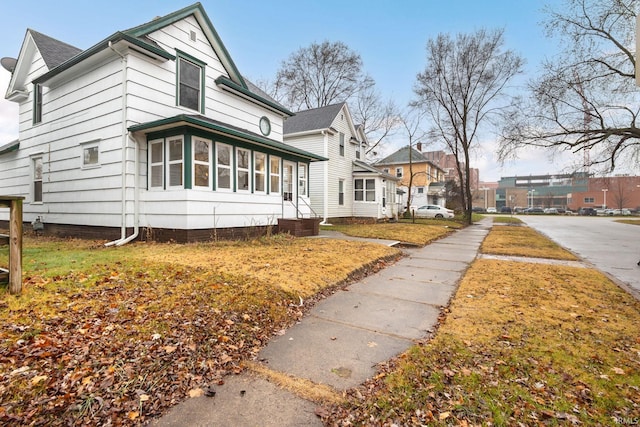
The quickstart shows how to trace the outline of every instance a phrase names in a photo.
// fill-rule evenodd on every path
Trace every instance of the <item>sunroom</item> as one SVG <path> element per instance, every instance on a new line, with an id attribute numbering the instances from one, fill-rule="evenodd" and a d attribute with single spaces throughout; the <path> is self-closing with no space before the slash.
<path id="1" fill-rule="evenodd" d="M 234 237 L 251 234 L 259 234 L 269 227 L 277 227 L 282 220 L 315 219 L 309 204 L 308 172 L 310 162 L 326 160 L 321 157 L 251 132 L 198 115 L 182 115 L 130 127 L 129 131 L 147 147 L 146 187 L 140 196 L 140 224 L 153 230 L 157 239 L 158 233 L 185 234 L 180 240 L 202 240 L 213 236 Z"/>

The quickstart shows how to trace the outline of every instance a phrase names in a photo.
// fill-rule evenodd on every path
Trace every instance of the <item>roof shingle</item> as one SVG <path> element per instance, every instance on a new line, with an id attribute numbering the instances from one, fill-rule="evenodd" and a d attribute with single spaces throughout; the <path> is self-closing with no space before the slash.
<path id="1" fill-rule="evenodd" d="M 328 129 L 331 125 L 338 114 L 345 104 L 345 102 L 331 105 L 297 112 L 295 116 L 288 118 L 284 123 L 284 135 L 289 134 L 314 130 Z"/>
<path id="2" fill-rule="evenodd" d="M 28 29 L 43 59 L 49 70 L 54 68 L 81 52 L 83 50 L 43 34 L 31 29 Z"/>

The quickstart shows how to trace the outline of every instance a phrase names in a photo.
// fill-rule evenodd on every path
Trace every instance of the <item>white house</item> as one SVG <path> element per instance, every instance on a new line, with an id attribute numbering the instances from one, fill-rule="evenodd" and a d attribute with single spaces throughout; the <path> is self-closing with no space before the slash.
<path id="1" fill-rule="evenodd" d="M 284 140 L 287 144 L 329 159 L 325 162 L 311 163 L 309 171 L 309 182 L 311 205 L 312 210 L 323 218 L 323 223 L 328 223 L 330 219 L 359 217 L 363 218 L 386 219 L 397 218 L 396 187 L 397 178 L 371 166 L 365 162 L 365 150 L 368 142 L 361 127 L 354 124 L 346 102 L 298 112 L 294 116 L 286 119 L 284 125 Z"/>
<path id="2" fill-rule="evenodd" d="M 116 32 L 84 51 L 28 29 L 17 59 L 2 62 L 12 72 L 6 98 L 19 104 L 19 140 L 0 144 L 0 194 L 25 197 L 24 220 L 30 222 L 39 217 L 45 225 L 45 232 L 106 238 L 120 244 L 143 235 L 163 240 L 189 241 L 259 232 L 283 219 L 309 218 L 309 165 L 323 157 L 283 143 L 283 120 L 293 114 L 242 77 L 200 3 L 195 4 L 128 30 Z M 8 215 L 0 212 L 0 221 Z"/>

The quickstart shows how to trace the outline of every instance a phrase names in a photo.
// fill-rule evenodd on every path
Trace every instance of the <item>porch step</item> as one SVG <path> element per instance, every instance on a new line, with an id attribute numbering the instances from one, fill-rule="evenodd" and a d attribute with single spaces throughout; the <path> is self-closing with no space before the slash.
<path id="1" fill-rule="evenodd" d="M 314 236 L 319 234 L 319 224 L 322 220 L 319 218 L 301 218 L 297 219 L 278 219 L 278 232 L 283 233 L 288 233 L 296 237 L 301 237 Z"/>

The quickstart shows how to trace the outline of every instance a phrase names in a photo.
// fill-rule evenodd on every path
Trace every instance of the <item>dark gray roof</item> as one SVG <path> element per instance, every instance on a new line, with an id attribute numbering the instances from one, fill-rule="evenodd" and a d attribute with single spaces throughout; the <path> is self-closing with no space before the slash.
<path id="1" fill-rule="evenodd" d="M 409 163 L 409 146 L 405 146 L 392 154 L 375 163 L 376 166 L 380 165 L 384 165 L 403 164 Z M 430 162 L 427 158 L 418 151 L 412 148 L 411 149 L 411 162 L 415 163 L 418 162 Z"/>
<path id="2" fill-rule="evenodd" d="M 328 129 L 331 125 L 338 114 L 345 104 L 344 102 L 342 103 L 297 112 L 295 116 L 286 119 L 284 123 L 284 135 L 289 134 L 314 130 Z"/>
<path id="3" fill-rule="evenodd" d="M 50 70 L 83 51 L 80 49 L 33 30 L 29 29 L 35 43 L 43 59 L 49 70 Z"/>

